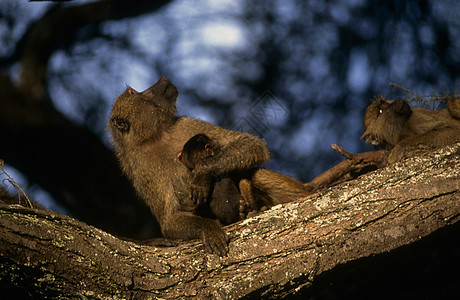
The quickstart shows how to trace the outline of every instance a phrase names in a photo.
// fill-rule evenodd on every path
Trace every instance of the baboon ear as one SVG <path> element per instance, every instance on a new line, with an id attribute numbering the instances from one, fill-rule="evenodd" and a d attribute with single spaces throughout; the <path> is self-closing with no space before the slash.
<path id="1" fill-rule="evenodd" d="M 399 114 L 402 115 L 407 118 L 411 115 L 412 111 L 412 110 L 408 103 L 402 99 L 400 98 L 398 98 L 398 99 L 394 101 L 393 108 L 394 112 Z"/>
<path id="2" fill-rule="evenodd" d="M 209 152 L 210 150 L 212 155 L 213 155 L 220 150 L 220 145 L 217 139 L 212 138 L 207 145 L 206 143 L 206 148 Z"/>
<path id="3" fill-rule="evenodd" d="M 111 120 L 111 121 L 116 128 L 122 132 L 127 133 L 125 132 L 129 132 L 130 126 L 130 125 L 129 121 L 123 118 L 117 117 L 113 117 Z"/>
<path id="4" fill-rule="evenodd" d="M 216 154 L 217 151 L 219 151 L 220 146 L 216 139 L 211 139 L 210 142 L 205 145 L 205 148 L 208 153 L 208 156 L 212 156 Z"/>
<path id="5" fill-rule="evenodd" d="M 205 145 L 205 149 L 208 154 L 208 156 L 210 156 L 214 155 L 214 152 L 210 144 L 208 143 L 206 144 Z"/>

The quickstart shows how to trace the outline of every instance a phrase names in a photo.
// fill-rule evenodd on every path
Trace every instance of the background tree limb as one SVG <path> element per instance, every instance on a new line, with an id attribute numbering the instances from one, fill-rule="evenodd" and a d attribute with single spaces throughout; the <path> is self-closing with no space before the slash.
<path id="1" fill-rule="evenodd" d="M 2 95 L 0 102 L 0 125 L 3 133 L 0 142 L 0 159 L 4 159 L 5 163 L 13 166 L 27 176 L 29 181 L 38 184 L 55 198 L 74 217 L 115 234 L 139 238 L 144 238 L 159 235 L 158 226 L 140 199 L 136 195 L 128 180 L 122 175 L 112 151 L 103 144 L 100 138 L 87 128 L 81 127 L 73 123 L 53 106 L 49 98 L 47 76 L 50 57 L 58 50 L 70 48 L 80 40 L 76 37 L 80 30 L 85 29 L 87 39 L 93 38 L 98 32 L 97 26 L 104 21 L 131 17 L 160 9 L 170 1 L 155 1 L 137 0 L 135 1 L 101 1 L 65 7 L 57 6 L 51 9 L 27 30 L 12 57 L 2 60 L 2 66 L 20 62 L 20 74 L 18 85 L 6 75 L 0 72 L 0 91 Z"/>
<path id="2" fill-rule="evenodd" d="M 224 258 L 206 254 L 199 241 L 185 242 L 176 247 L 160 248 L 138 245 L 120 240 L 105 232 L 68 217 L 49 212 L 4 204 L 0 205 L 1 275 L 3 287 L 32 296 L 57 295 L 74 298 L 81 296 L 92 298 L 114 297 L 131 298 L 172 298 L 192 296 L 222 298 L 236 298 L 250 295 L 269 298 L 279 296 L 307 294 L 320 276 L 336 274 L 344 267 L 360 259 L 391 251 L 417 241 L 441 228 L 457 223 L 460 216 L 460 143 L 377 170 L 298 202 L 277 206 L 257 216 L 226 227 L 231 240 L 229 256 Z"/>

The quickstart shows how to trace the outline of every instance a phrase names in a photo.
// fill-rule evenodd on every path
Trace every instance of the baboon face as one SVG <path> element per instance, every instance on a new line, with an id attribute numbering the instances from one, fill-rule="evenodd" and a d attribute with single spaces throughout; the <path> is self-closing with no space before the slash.
<path id="1" fill-rule="evenodd" d="M 117 98 L 114 104 L 109 121 L 108 127 L 112 133 L 115 143 L 120 143 L 129 138 L 132 142 L 139 143 L 149 139 L 155 138 L 158 134 L 169 122 L 173 117 L 176 110 L 176 102 L 178 94 L 177 88 L 166 78 L 162 77 L 153 86 L 142 92 L 138 92 L 129 87 Z"/>
<path id="2" fill-rule="evenodd" d="M 410 106 L 403 100 L 399 98 L 396 100 L 387 100 L 383 97 L 380 97 L 371 104 L 366 110 L 363 122 L 364 129 L 365 131 L 361 138 L 365 140 L 366 142 L 375 146 L 385 146 L 389 148 L 393 147 L 400 139 L 403 128 L 412 113 Z"/>

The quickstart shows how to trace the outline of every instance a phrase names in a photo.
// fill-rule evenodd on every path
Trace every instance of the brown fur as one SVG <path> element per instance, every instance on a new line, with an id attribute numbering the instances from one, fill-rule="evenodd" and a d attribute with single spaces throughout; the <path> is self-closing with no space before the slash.
<path id="1" fill-rule="evenodd" d="M 191 172 L 199 162 L 204 161 L 208 158 L 212 157 L 220 151 L 220 145 L 217 140 L 211 139 L 207 136 L 203 134 L 197 134 L 187 141 L 184 145 L 183 150 L 178 154 L 178 158 Z"/>
<path id="2" fill-rule="evenodd" d="M 447 103 L 447 109 L 452 117 L 456 119 L 460 120 L 460 98 L 451 98 Z"/>

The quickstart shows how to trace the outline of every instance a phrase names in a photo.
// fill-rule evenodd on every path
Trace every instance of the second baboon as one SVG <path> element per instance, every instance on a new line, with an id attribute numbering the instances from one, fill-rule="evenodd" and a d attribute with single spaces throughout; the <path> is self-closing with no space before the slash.
<path id="1" fill-rule="evenodd" d="M 366 110 L 363 122 L 365 132 L 361 137 L 368 143 L 377 146 L 385 147 L 386 149 L 390 150 L 389 163 L 393 163 L 404 157 L 407 151 L 419 147 L 424 147 L 435 148 L 444 146 L 460 140 L 460 119 L 456 118 L 460 115 L 460 109 L 459 100 L 450 100 L 447 104 L 447 108 L 437 111 L 433 111 L 418 107 L 412 109 L 408 103 L 400 98 L 393 100 L 386 100 L 383 96 L 371 103 Z"/>

